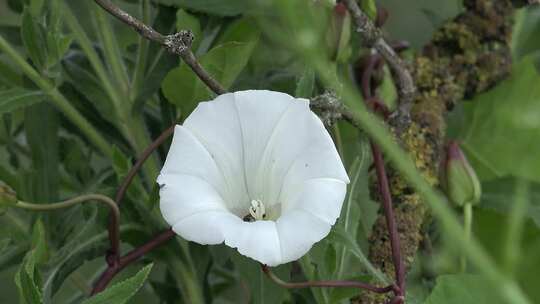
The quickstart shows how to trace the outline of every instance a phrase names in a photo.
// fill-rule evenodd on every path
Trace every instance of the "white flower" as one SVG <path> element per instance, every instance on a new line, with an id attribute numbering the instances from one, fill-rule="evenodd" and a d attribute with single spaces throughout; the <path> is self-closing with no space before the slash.
<path id="1" fill-rule="evenodd" d="M 349 179 L 330 136 L 319 119 L 309 108 L 309 100 L 297 99 L 283 93 L 268 91 L 240 91 L 219 96 L 213 101 L 200 103 L 182 126 L 176 126 L 173 141 L 164 166 L 157 180 L 160 186 L 160 208 L 163 216 L 175 232 L 185 239 L 202 244 L 218 244 L 223 242 L 243 254 L 269 266 L 274 266 L 299 259 L 317 242 L 326 236 L 339 215 Z"/>

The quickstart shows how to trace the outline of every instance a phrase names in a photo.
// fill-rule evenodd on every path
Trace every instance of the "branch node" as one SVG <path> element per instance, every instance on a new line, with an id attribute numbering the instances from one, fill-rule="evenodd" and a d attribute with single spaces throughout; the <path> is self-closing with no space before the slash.
<path id="1" fill-rule="evenodd" d="M 327 91 L 321 95 L 315 97 L 311 99 L 310 103 L 310 107 L 317 110 L 319 118 L 320 118 L 325 126 L 330 126 L 334 125 L 336 121 L 343 117 L 342 109 L 343 111 L 343 105 L 334 92 Z"/>
<path id="2" fill-rule="evenodd" d="M 181 55 L 191 48 L 192 42 L 194 38 L 193 33 L 189 30 L 182 30 L 174 34 L 169 35 L 165 36 L 164 45 L 167 50 L 168 51 L 173 54 Z"/>

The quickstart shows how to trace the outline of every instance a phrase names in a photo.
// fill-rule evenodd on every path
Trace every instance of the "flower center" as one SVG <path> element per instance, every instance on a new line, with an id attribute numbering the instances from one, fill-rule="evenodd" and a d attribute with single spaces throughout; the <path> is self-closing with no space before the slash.
<path id="1" fill-rule="evenodd" d="M 259 200 L 253 200 L 251 201 L 251 205 L 249 208 L 249 213 L 254 220 L 262 220 L 266 218 L 266 212 L 264 204 Z"/>

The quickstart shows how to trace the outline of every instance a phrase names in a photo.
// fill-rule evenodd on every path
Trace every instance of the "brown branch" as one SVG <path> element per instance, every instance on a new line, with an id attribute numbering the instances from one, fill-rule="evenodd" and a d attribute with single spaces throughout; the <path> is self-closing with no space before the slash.
<path id="1" fill-rule="evenodd" d="M 101 7 L 112 15 L 132 28 L 142 36 L 151 41 L 159 43 L 168 50 L 168 51 L 181 57 L 183 60 L 204 83 L 216 94 L 222 94 L 226 92 L 219 82 L 207 73 L 197 60 L 191 49 L 191 45 L 193 38 L 193 34 L 188 30 L 183 30 L 177 33 L 170 35 L 163 35 L 147 25 L 127 13 L 108 0 L 93 0 Z"/>
<path id="2" fill-rule="evenodd" d="M 387 293 L 392 291 L 396 292 L 397 290 L 396 286 L 392 285 L 384 287 L 379 287 L 369 284 L 361 282 L 353 281 L 318 281 L 296 282 L 285 282 L 275 275 L 267 265 L 261 265 L 262 271 L 274 282 L 282 287 L 290 289 L 294 289 L 314 287 L 342 287 L 357 288 L 362 289 L 381 294 Z"/>
<path id="3" fill-rule="evenodd" d="M 366 46 L 375 48 L 381 56 L 385 59 L 394 75 L 394 80 L 398 90 L 398 94 L 400 103 L 398 108 L 397 115 L 401 120 L 408 120 L 410 109 L 411 109 L 414 96 L 416 90 L 413 79 L 404 62 L 393 49 L 385 40 L 381 31 L 359 7 L 356 0 L 343 0 L 352 16 L 355 26 L 355 30 L 363 37 Z"/>

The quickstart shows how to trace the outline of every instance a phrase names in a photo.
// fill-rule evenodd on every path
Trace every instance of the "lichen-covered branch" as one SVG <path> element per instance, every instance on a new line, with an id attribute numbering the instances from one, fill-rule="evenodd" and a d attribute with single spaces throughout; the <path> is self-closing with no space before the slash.
<path id="1" fill-rule="evenodd" d="M 438 166 L 443 155 L 446 128 L 445 115 L 461 100 L 470 98 L 493 87 L 509 74 L 511 65 L 510 42 L 514 5 L 521 1 L 499 0 L 464 0 L 465 11 L 454 19 L 444 24 L 434 35 L 422 54 L 416 57 L 410 66 L 417 90 L 411 111 L 411 122 L 405 130 L 394 130 L 400 135 L 395 137 L 410 154 L 418 168 L 433 186 L 439 186 Z M 395 207 L 395 215 L 400 235 L 401 244 L 406 266 L 410 267 L 425 235 L 424 228 L 429 219 L 429 212 L 426 205 L 415 191 L 411 188 L 397 171 L 389 170 L 389 176 Z M 382 213 L 375 222 L 370 239 L 370 260 L 390 276 L 394 274 L 391 249 L 385 220 Z M 383 303 L 385 299 L 365 293 L 355 303 Z"/>

